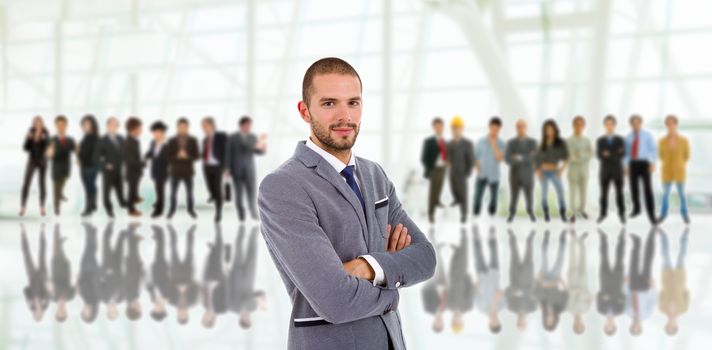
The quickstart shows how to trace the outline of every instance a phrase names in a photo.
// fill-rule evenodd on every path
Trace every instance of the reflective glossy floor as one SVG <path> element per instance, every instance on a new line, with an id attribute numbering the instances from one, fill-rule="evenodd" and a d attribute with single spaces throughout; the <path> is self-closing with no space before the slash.
<path id="1" fill-rule="evenodd" d="M 599 226 L 591 222 L 533 224 L 523 217 L 508 225 L 502 218 L 482 218 L 466 225 L 444 221 L 432 226 L 421 224 L 439 251 L 436 277 L 415 287 L 401 289 L 400 309 L 408 349 L 709 349 L 712 338 L 712 258 L 711 215 L 692 215 L 693 223 L 687 227 L 675 216 L 653 231 L 643 219 L 631 221 L 624 227 L 612 219 Z M 79 218 L 8 220 L 0 222 L 2 275 L 0 311 L 0 349 L 285 349 L 290 302 L 266 249 L 257 223 L 240 224 L 231 219 L 216 227 L 209 212 L 199 213 L 199 219 L 177 218 L 173 222 L 117 219 L 113 224 L 100 217 L 83 222 Z"/>

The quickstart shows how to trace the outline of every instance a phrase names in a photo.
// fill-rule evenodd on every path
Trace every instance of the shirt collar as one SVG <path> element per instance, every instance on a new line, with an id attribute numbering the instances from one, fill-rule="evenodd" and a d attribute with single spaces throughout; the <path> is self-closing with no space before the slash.
<path id="1" fill-rule="evenodd" d="M 335 169 L 337 173 L 341 173 L 342 170 L 347 166 L 343 162 L 336 157 L 325 150 L 318 146 L 308 137 L 306 141 L 306 146 L 313 150 L 323 158 Z M 352 149 L 350 159 L 348 163 L 348 166 L 355 166 L 355 155 Z"/>

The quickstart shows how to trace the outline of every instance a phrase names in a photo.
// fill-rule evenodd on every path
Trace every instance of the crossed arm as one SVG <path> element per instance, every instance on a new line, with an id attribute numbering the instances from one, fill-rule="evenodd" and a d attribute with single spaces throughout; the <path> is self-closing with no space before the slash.
<path id="1" fill-rule="evenodd" d="M 275 261 L 307 300 L 317 314 L 332 323 L 344 323 L 379 315 L 397 308 L 400 293 L 393 287 L 397 276 L 409 276 L 411 271 L 419 271 L 410 279 L 413 283 L 431 276 L 434 270 L 435 262 L 434 250 L 422 233 L 413 231 L 417 229 L 410 219 L 395 227 L 389 238 L 388 252 L 369 252 L 383 268 L 386 278 L 386 286 L 375 286 L 367 280 L 374 275 L 366 261 L 360 257 L 343 263 L 319 223 L 315 207 L 307 193 L 285 174 L 270 174 L 261 182 L 258 201 L 262 225 L 262 233 Z M 431 257 L 426 255 L 422 262 L 412 263 L 416 249 L 425 246 L 430 249 Z M 402 218 L 399 210 L 394 208 L 389 211 L 389 223 Z M 389 196 L 398 209 L 402 210 L 396 198 Z"/>

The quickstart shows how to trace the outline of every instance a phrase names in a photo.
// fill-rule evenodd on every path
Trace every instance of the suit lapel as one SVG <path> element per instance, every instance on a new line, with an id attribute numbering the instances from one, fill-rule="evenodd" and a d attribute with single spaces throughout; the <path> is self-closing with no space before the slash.
<path id="1" fill-rule="evenodd" d="M 315 152 L 310 149 L 305 145 L 305 141 L 300 141 L 297 145 L 294 156 L 302 162 L 305 166 L 313 168 L 318 175 L 330 183 L 340 193 L 343 198 L 347 200 L 357 216 L 362 227 L 362 232 L 365 242 L 369 243 L 367 237 L 367 233 L 369 232 L 365 214 L 361 208 L 361 204 L 356 195 L 339 173 L 325 160 Z M 369 210 L 369 201 L 370 195 L 366 194 L 368 191 L 359 175 L 360 189 L 365 203 L 366 211 Z M 361 170 L 357 169 L 357 177 Z"/>
<path id="2" fill-rule="evenodd" d="M 364 232 L 368 231 L 366 219 L 357 196 L 344 180 L 327 161 L 320 161 L 315 168 L 317 174 L 332 184 L 350 204 L 357 215 L 362 226 Z M 361 186 L 362 197 L 363 195 L 365 203 L 369 203 L 364 195 L 364 190 Z"/>
<path id="3" fill-rule="evenodd" d="M 359 164 L 359 160 L 357 157 L 356 162 L 356 175 L 358 178 L 360 190 L 364 199 L 365 205 L 367 224 L 369 228 L 365 233 L 365 238 L 369 251 L 372 251 L 373 240 L 379 237 L 369 234 L 371 227 L 374 227 L 377 233 L 378 227 L 378 223 L 375 214 L 375 208 L 374 204 L 377 199 L 374 196 L 373 190 L 369 180 L 375 178 L 363 164 Z"/>

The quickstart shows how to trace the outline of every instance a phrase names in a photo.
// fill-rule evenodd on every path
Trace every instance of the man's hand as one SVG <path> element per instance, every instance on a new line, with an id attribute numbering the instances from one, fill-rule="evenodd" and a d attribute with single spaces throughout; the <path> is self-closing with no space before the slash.
<path id="1" fill-rule="evenodd" d="M 649 172 L 651 173 L 655 172 L 655 170 L 656 168 L 654 163 L 651 163 L 649 166 Z"/>
<path id="2" fill-rule="evenodd" d="M 375 278 L 375 272 L 368 262 L 363 258 L 359 258 L 361 257 L 343 263 L 344 270 L 350 275 L 359 278 L 371 281 Z"/>
<path id="3" fill-rule="evenodd" d="M 408 233 L 408 229 L 402 224 L 397 224 L 395 228 L 391 233 L 391 224 L 387 224 L 386 251 L 391 252 L 395 252 L 399 251 L 403 249 L 411 244 L 411 237 Z"/>

